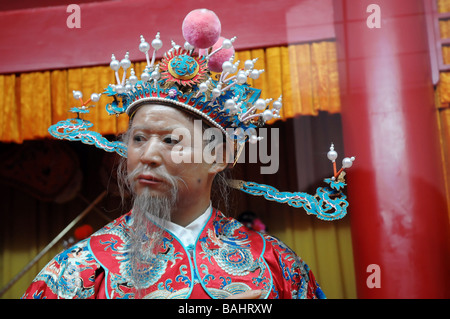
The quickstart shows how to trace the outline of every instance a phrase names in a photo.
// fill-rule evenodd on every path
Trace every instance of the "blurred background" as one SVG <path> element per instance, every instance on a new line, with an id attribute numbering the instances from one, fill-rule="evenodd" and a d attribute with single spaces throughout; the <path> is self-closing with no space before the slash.
<path id="1" fill-rule="evenodd" d="M 449 298 L 449 216 L 450 60 L 450 0 L 350 0 L 206 1 L 202 0 L 166 1 L 123 0 L 105 1 L 76 1 L 77 8 L 69 7 L 72 1 L 58 0 L 37 1 L 21 0 L 0 3 L 0 215 L 0 298 L 19 299 L 37 274 L 59 251 L 97 230 L 130 209 L 120 200 L 115 181 L 118 156 L 78 142 L 59 141 L 51 138 L 47 130 L 50 125 L 70 117 L 69 108 L 77 105 L 71 91 L 80 89 L 86 97 L 116 81 L 109 65 L 112 53 L 120 59 L 128 50 L 137 75 L 145 69 L 145 57 L 138 49 L 140 34 L 150 41 L 160 31 L 164 53 L 172 41 L 183 45 L 181 29 L 183 19 L 192 9 L 205 8 L 215 11 L 221 21 L 223 37 L 235 37 L 236 61 L 258 58 L 255 67 L 266 71 L 249 85 L 262 89 L 264 99 L 283 97 L 282 119 L 271 122 L 270 127 L 279 131 L 279 169 L 276 174 L 262 175 L 259 168 L 265 164 L 239 163 L 232 172 L 235 178 L 268 184 L 284 191 L 301 191 L 313 194 L 334 171 L 326 155 L 332 142 L 341 158 L 354 155 L 357 159 L 346 175 L 349 206 L 347 217 L 333 222 L 321 221 L 303 211 L 240 193 L 233 194 L 228 214 L 235 217 L 249 211 L 263 223 L 269 233 L 280 238 L 303 258 L 313 271 L 329 299 L 403 298 Z M 113 140 L 127 128 L 127 116 L 111 117 L 102 111 L 105 106 L 102 101 L 86 117 L 98 132 Z M 377 265 L 379 272 L 374 274 L 371 265 Z"/>

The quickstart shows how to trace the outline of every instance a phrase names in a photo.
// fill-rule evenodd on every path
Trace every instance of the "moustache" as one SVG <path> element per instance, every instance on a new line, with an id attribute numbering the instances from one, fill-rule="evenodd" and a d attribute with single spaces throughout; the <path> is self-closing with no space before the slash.
<path id="1" fill-rule="evenodd" d="M 143 164 L 139 164 L 132 172 L 128 173 L 128 181 L 133 188 L 139 179 L 146 179 L 144 180 L 160 183 L 164 183 L 174 188 L 176 188 L 181 178 L 171 175 L 160 166 L 151 169 L 148 165 Z"/>

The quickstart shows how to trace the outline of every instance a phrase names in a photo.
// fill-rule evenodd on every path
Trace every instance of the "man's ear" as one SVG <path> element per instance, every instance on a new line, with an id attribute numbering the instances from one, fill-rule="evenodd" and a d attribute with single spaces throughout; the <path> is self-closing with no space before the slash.
<path id="1" fill-rule="evenodd" d="M 209 170 L 209 172 L 215 174 L 219 173 L 227 168 L 228 164 L 229 163 L 224 162 L 220 163 L 216 162 L 212 164 Z"/>
<path id="2" fill-rule="evenodd" d="M 226 144 L 228 143 L 223 142 L 215 146 L 213 156 L 214 156 L 214 160 L 211 164 L 210 170 L 209 170 L 211 174 L 216 174 L 226 169 L 230 163 L 230 159 L 232 159 L 229 152 L 231 151 L 226 148 L 230 146 Z"/>

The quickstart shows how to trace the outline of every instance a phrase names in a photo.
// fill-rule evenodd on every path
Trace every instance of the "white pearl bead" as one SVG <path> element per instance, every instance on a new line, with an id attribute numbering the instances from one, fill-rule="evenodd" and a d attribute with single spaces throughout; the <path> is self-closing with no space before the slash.
<path id="1" fill-rule="evenodd" d="M 258 141 L 258 137 L 255 135 L 253 135 L 249 137 L 249 143 L 254 144 L 256 144 Z"/>
<path id="2" fill-rule="evenodd" d="M 250 74 L 249 77 L 256 80 L 257 79 L 259 78 L 260 72 L 257 70 L 253 69 Z"/>
<path id="3" fill-rule="evenodd" d="M 147 82 L 150 78 L 150 76 L 147 72 L 143 72 L 141 75 L 141 79 L 143 82 Z"/>
<path id="4" fill-rule="evenodd" d="M 232 71 L 233 67 L 233 64 L 229 61 L 225 61 L 222 65 L 222 67 L 223 71 L 228 73 Z"/>
<path id="5" fill-rule="evenodd" d="M 337 152 L 333 150 L 330 150 L 327 154 L 328 159 L 331 161 L 337 160 L 336 159 L 338 155 Z"/>
<path id="6" fill-rule="evenodd" d="M 157 71 L 153 71 L 151 75 L 151 77 L 155 80 L 159 80 L 160 76 L 160 73 Z"/>
<path id="7" fill-rule="evenodd" d="M 232 42 L 228 39 L 224 39 L 222 43 L 222 47 L 225 49 L 230 49 L 232 46 Z"/>
<path id="8" fill-rule="evenodd" d="M 206 83 L 204 82 L 200 84 L 199 87 L 199 91 L 201 92 L 205 92 L 207 89 L 208 88 Z"/>
<path id="9" fill-rule="evenodd" d="M 226 109 L 230 109 L 235 107 L 236 105 L 235 101 L 231 99 L 227 99 L 224 105 L 225 110 Z"/>
<path id="10" fill-rule="evenodd" d="M 112 70 L 117 71 L 119 70 L 120 66 L 120 64 L 118 60 L 114 59 L 110 62 L 110 66 Z"/>
<path id="11" fill-rule="evenodd" d="M 139 50 L 144 53 L 148 52 L 150 48 L 150 44 L 149 43 L 144 41 L 145 42 L 141 42 L 139 45 Z"/>
<path id="12" fill-rule="evenodd" d="M 125 89 L 124 88 L 122 85 L 119 84 L 115 86 L 115 89 L 118 94 L 119 94 L 123 93 Z"/>
<path id="13" fill-rule="evenodd" d="M 239 71 L 237 75 L 237 78 L 236 79 L 239 84 L 244 84 L 247 80 L 247 76 L 244 71 Z"/>
<path id="14" fill-rule="evenodd" d="M 90 99 L 94 102 L 98 102 L 100 98 L 100 95 L 96 93 L 92 93 Z"/>
<path id="15" fill-rule="evenodd" d="M 189 51 L 194 49 L 194 46 L 189 43 L 186 41 L 184 44 L 184 48 Z"/>
<path id="16" fill-rule="evenodd" d="M 265 110 L 262 115 L 264 121 L 268 121 L 272 119 L 273 117 L 273 113 L 269 110 Z"/>
<path id="17" fill-rule="evenodd" d="M 254 106 L 259 110 L 263 110 L 266 106 L 265 100 L 263 99 L 259 99 L 255 102 Z"/>
<path id="18" fill-rule="evenodd" d="M 220 96 L 221 92 L 220 89 L 216 88 L 215 87 L 212 91 L 212 96 L 216 98 Z"/>
<path id="19" fill-rule="evenodd" d="M 282 107 L 282 102 L 278 100 L 276 101 L 274 101 L 273 104 L 273 108 L 277 110 L 280 110 Z"/>
<path id="20" fill-rule="evenodd" d="M 80 91 L 73 91 L 73 94 L 74 98 L 78 100 L 82 98 L 83 96 L 82 92 Z"/>
<path id="21" fill-rule="evenodd" d="M 253 68 L 254 66 L 254 64 L 252 60 L 246 60 L 244 64 L 244 69 L 249 70 Z"/>
<path id="22" fill-rule="evenodd" d="M 161 40 L 157 38 L 153 40 L 151 46 L 152 44 L 152 46 L 155 50 L 159 50 L 162 46 L 163 44 Z"/>
<path id="23" fill-rule="evenodd" d="M 342 162 L 342 166 L 345 168 L 350 168 L 353 164 L 353 160 L 350 158 L 347 157 L 343 159 Z"/>
<path id="24" fill-rule="evenodd" d="M 129 78 L 129 81 L 131 85 L 135 85 L 138 81 L 138 80 L 137 76 L 133 75 L 132 74 Z"/>
<path id="25" fill-rule="evenodd" d="M 131 61 L 128 59 L 125 58 L 121 60 L 120 65 L 123 69 L 128 69 L 131 65 Z"/>

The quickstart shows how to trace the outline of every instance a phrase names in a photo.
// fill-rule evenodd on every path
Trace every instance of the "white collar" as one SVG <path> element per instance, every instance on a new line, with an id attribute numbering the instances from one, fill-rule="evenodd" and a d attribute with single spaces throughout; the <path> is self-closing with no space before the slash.
<path id="1" fill-rule="evenodd" d="M 166 230 L 170 232 L 177 237 L 186 248 L 192 249 L 205 224 L 211 215 L 212 211 L 212 205 L 210 201 L 208 208 L 198 217 L 188 225 L 184 227 L 170 221 L 166 222 Z M 149 214 L 147 216 L 154 220 L 158 218 Z"/>

